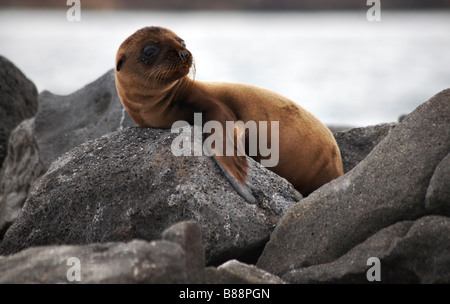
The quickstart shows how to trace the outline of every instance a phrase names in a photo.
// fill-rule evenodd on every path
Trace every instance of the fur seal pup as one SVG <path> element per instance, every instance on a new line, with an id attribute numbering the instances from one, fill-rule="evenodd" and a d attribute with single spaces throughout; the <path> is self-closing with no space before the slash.
<path id="1" fill-rule="evenodd" d="M 135 32 L 121 44 L 117 53 L 115 65 L 116 87 L 121 102 L 133 120 L 142 127 L 171 128 L 174 122 L 182 120 L 194 124 L 194 113 L 203 113 L 203 122 L 216 121 L 225 126 L 227 121 L 279 122 L 279 132 L 276 139 L 279 145 L 279 160 L 277 165 L 269 169 L 288 180 L 304 197 L 319 187 L 343 174 L 343 167 L 339 148 L 330 130 L 310 113 L 286 97 L 266 89 L 246 84 L 196 81 L 187 76 L 193 64 L 193 57 L 183 40 L 170 30 L 159 27 L 145 27 Z M 248 164 L 245 152 L 248 152 L 248 144 L 251 139 L 247 130 L 236 127 L 233 132 L 220 134 L 223 142 L 222 149 L 225 149 L 230 142 L 234 143 L 232 148 L 235 153 L 231 156 L 219 147 L 213 146 L 214 158 L 236 190 L 249 202 L 256 202 L 248 188 L 247 178 Z M 272 128 L 268 124 L 268 147 L 272 144 Z M 266 158 L 258 151 L 257 155 L 251 155 L 257 162 Z M 205 133 L 205 140 L 212 133 Z M 243 147 L 242 140 L 247 144 Z"/>

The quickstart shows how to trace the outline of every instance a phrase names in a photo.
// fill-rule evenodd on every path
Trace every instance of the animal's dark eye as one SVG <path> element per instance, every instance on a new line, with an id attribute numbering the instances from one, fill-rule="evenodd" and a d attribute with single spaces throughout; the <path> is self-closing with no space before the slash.
<path id="1" fill-rule="evenodd" d="M 181 40 L 180 43 L 183 47 L 186 47 L 186 44 L 184 40 Z"/>
<path id="2" fill-rule="evenodd" d="M 147 61 L 151 59 L 156 56 L 159 52 L 160 50 L 158 46 L 154 45 L 149 45 L 144 48 L 142 53 L 142 57 L 144 61 Z"/>

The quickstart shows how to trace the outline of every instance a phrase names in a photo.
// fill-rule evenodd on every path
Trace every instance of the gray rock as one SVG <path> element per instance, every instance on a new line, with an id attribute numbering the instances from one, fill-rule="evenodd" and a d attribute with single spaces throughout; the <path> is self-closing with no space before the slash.
<path id="1" fill-rule="evenodd" d="M 205 250 L 202 241 L 200 225 L 194 221 L 185 221 L 173 225 L 164 231 L 162 235 L 163 240 L 167 240 L 180 245 L 186 253 L 186 269 L 188 280 L 191 284 L 197 284 L 204 283 L 205 277 Z"/>
<path id="2" fill-rule="evenodd" d="M 0 193 L 4 194 L 0 196 L 0 241 L 4 234 L 9 227 L 16 219 L 21 209 L 33 182 L 39 178 L 46 170 L 40 161 L 39 154 L 39 150 L 32 134 L 34 119 L 29 119 L 21 123 L 11 134 L 8 149 L 8 153 L 0 173 L 2 177 L 0 184 Z"/>
<path id="3" fill-rule="evenodd" d="M 10 138 L 9 144 L 8 155 L 0 172 L 0 238 L 15 219 L 27 196 L 33 182 L 47 170 L 51 162 L 64 153 L 84 142 L 101 136 L 107 133 L 121 129 L 125 127 L 135 125 L 131 120 L 121 104 L 116 92 L 114 76 L 115 71 L 111 70 L 99 79 L 70 95 L 64 96 L 54 95 L 47 91 L 42 92 L 39 96 L 39 109 L 36 117 L 21 124 Z"/>
<path id="4" fill-rule="evenodd" d="M 59 156 L 73 148 L 89 140 L 97 138 L 107 133 L 120 130 L 126 127 L 135 125 L 121 104 L 116 92 L 114 71 L 111 70 L 92 83 L 70 95 L 64 96 L 55 95 L 47 91 L 42 92 L 39 96 L 39 111 L 35 118 L 34 135 L 40 151 L 40 159 L 44 166 L 48 168 L 51 163 Z"/>
<path id="5" fill-rule="evenodd" d="M 208 267 L 206 270 L 207 276 L 206 283 L 209 284 L 284 284 L 287 283 L 278 277 L 263 270 L 257 268 L 256 266 L 243 263 L 236 260 L 230 260 L 216 268 L 214 267 Z"/>
<path id="6" fill-rule="evenodd" d="M 10 254 L 31 246 L 61 244 L 84 244 L 96 242 L 125 241 L 137 238 L 151 240 L 159 238 L 163 230 L 175 223 L 186 220 L 195 220 L 200 224 L 207 263 L 216 263 L 243 255 L 263 245 L 286 209 L 302 196 L 284 179 L 249 159 L 250 169 L 249 178 L 254 187 L 253 194 L 257 200 L 258 204 L 248 204 L 236 193 L 211 157 L 174 156 L 171 151 L 171 142 L 179 135 L 166 130 L 134 127 L 111 133 L 77 147 L 56 160 L 30 193 L 19 217 L 7 232 L 0 246 L 0 254 Z"/>
<path id="7" fill-rule="evenodd" d="M 319 264 L 328 263 L 338 258 L 379 230 L 400 221 L 413 219 L 426 214 L 424 200 L 427 189 L 435 168 L 450 151 L 450 89 L 438 94 L 412 112 L 387 135 L 372 151 L 367 157 L 352 170 L 343 176 L 325 185 L 289 209 L 278 224 L 258 261 L 257 266 L 280 276 L 291 270 Z"/>
<path id="8" fill-rule="evenodd" d="M 38 107 L 38 94 L 35 85 L 12 63 L 4 57 L 0 55 L 0 169 L 6 156 L 9 137 L 12 130 L 24 120 L 32 117 L 36 114 Z M 0 175 L 0 181 L 2 178 Z"/>
<path id="9" fill-rule="evenodd" d="M 101 244 L 95 244 L 72 246 L 67 245 L 59 246 L 46 246 L 30 248 L 13 255 L 5 257 L 0 257 L 0 283 L 43 283 L 47 284 L 62 283 L 102 283 L 113 284 L 136 283 L 188 283 L 186 271 L 186 261 L 184 252 L 178 244 L 165 241 L 156 241 L 148 242 L 140 240 L 134 240 L 128 243 L 112 242 Z M 77 263 L 69 259 L 74 257 L 79 260 L 79 267 L 80 281 L 76 280 Z"/>
<path id="10" fill-rule="evenodd" d="M 397 223 L 381 230 L 361 244 L 356 246 L 343 256 L 333 262 L 302 268 L 288 272 L 282 278 L 291 283 L 368 283 L 367 274 L 368 270 L 373 264 L 367 263 L 369 258 L 374 257 L 378 258 L 380 262 L 380 282 L 385 283 L 450 283 L 450 218 L 439 216 L 427 216 L 414 221 L 405 221 Z"/>
<path id="11" fill-rule="evenodd" d="M 352 169 L 368 155 L 372 150 L 396 125 L 395 123 L 386 123 L 378 125 L 359 128 L 354 128 L 343 131 L 336 132 L 333 134 L 340 149 L 345 174 Z"/>
<path id="12" fill-rule="evenodd" d="M 429 212 L 437 214 L 441 214 L 445 215 L 450 216 L 450 152 L 439 164 L 436 168 L 432 177 L 426 194 L 425 201 L 425 207 Z"/>

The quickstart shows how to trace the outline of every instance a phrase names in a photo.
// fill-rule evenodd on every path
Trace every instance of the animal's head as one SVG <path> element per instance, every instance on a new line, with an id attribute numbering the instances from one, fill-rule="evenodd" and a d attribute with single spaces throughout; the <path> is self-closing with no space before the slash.
<path id="1" fill-rule="evenodd" d="M 117 53 L 115 66 L 116 74 L 116 78 L 120 81 L 123 77 L 136 83 L 141 83 L 144 85 L 155 86 L 168 84 L 185 76 L 188 74 L 193 64 L 193 56 L 186 47 L 185 41 L 171 31 L 161 27 L 146 27 L 137 31 L 122 43 Z"/>

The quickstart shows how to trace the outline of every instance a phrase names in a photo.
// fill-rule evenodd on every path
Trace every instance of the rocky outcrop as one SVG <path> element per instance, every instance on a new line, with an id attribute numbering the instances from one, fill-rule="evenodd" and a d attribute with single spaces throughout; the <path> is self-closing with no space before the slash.
<path id="1" fill-rule="evenodd" d="M 3 56 L 0 56 L 0 168 L 7 154 L 8 141 L 12 130 L 24 120 L 32 117 L 36 114 L 38 107 L 38 94 L 35 86 L 16 66 Z"/>
<path id="2" fill-rule="evenodd" d="M 49 246 L 29 248 L 15 255 L 0 258 L 0 283 L 41 283 L 50 284 L 73 283 L 106 283 L 113 284 L 136 283 L 187 283 L 186 266 L 184 262 L 184 253 L 179 245 L 165 241 L 156 241 L 148 242 L 140 240 L 134 240 L 127 243 L 115 242 L 109 242 L 100 244 Z M 76 276 L 76 269 L 71 267 L 78 267 L 75 261 L 79 261 L 80 271 L 79 282 Z"/>
<path id="3" fill-rule="evenodd" d="M 163 238 L 149 242 L 142 240 L 134 240 L 127 242 L 111 242 L 80 245 L 39 246 L 26 249 L 16 254 L 0 257 L 0 283 L 26 283 L 63 284 L 67 283 L 98 284 L 168 283 L 199 284 L 203 283 L 212 284 L 285 284 L 283 280 L 254 266 L 234 260 L 229 261 L 217 267 L 205 267 L 204 253 L 200 225 L 194 221 L 178 222 L 162 233 Z"/>
<path id="4" fill-rule="evenodd" d="M 449 240 L 450 230 L 450 218 L 441 216 L 426 216 L 415 221 L 401 221 L 381 230 L 353 248 L 347 253 L 333 262 L 304 267 L 288 272 L 282 278 L 291 283 L 368 283 L 367 272 L 372 265 L 370 258 L 377 258 L 379 262 L 379 280 L 383 283 L 450 283 L 450 244 Z"/>
<path id="5" fill-rule="evenodd" d="M 6 230 L 15 220 L 27 196 L 32 184 L 45 173 L 51 163 L 59 156 L 73 148 L 89 140 L 94 139 L 107 133 L 135 125 L 131 120 L 121 104 L 116 92 L 114 78 L 114 71 L 110 71 L 96 81 L 68 96 L 59 96 L 46 91 L 42 92 L 39 96 L 39 109 L 35 117 L 25 121 L 12 132 L 9 142 L 8 154 L 0 171 L 0 240 Z M 19 91 L 25 91 L 27 86 L 23 85 Z M 4 112 L 0 111 L 0 116 Z"/>
<path id="6" fill-rule="evenodd" d="M 382 229 L 402 221 L 413 220 L 432 213 L 436 213 L 437 208 L 428 209 L 425 203 L 427 191 L 434 174 L 437 185 L 446 184 L 440 177 L 443 173 L 436 169 L 450 151 L 450 89 L 438 94 L 420 106 L 393 129 L 389 133 L 372 151 L 366 158 L 347 174 L 329 183 L 290 208 L 277 226 L 258 261 L 257 266 L 277 275 L 284 275 L 293 270 L 300 270 L 306 267 L 333 262 L 351 249 Z M 439 200 L 448 204 L 450 198 L 444 194 Z M 450 235 L 446 233 L 441 241 L 450 242 Z M 450 253 L 447 246 L 442 254 L 448 257 Z M 416 247 L 417 251 L 427 251 L 425 247 Z M 442 172 L 448 169 L 444 160 Z M 438 261 L 430 267 L 440 267 Z M 434 263 L 432 258 L 427 262 Z M 448 268 L 442 271 L 450 272 Z"/>
<path id="7" fill-rule="evenodd" d="M 294 203 L 301 199 L 301 195 L 285 180 L 251 160 L 249 177 L 257 204 L 250 204 L 237 194 L 211 157 L 174 156 L 171 150 L 172 141 L 180 135 L 169 130 L 135 127 L 111 133 L 81 145 L 54 161 L 49 169 L 32 190 L 16 222 L 9 228 L 0 247 L 1 254 L 14 253 L 26 248 L 41 245 L 72 244 L 85 244 L 97 242 L 128 241 L 137 238 L 151 241 L 160 238 L 163 230 L 179 221 L 194 220 L 199 222 L 202 231 L 207 263 L 215 264 L 233 257 L 242 257 L 263 246 L 285 210 Z"/>
<path id="8" fill-rule="evenodd" d="M 0 172 L 0 203 L 0 241 L 4 234 L 9 227 L 16 219 L 28 194 L 31 183 L 36 180 L 45 172 L 45 168 L 39 158 L 39 151 L 36 143 L 32 135 L 33 123 L 34 119 L 29 119 L 20 124 L 12 133 L 10 137 L 7 157 Z"/>
<path id="9" fill-rule="evenodd" d="M 135 125 L 121 104 L 116 92 L 114 71 L 111 70 L 97 80 L 74 93 L 66 96 L 55 95 L 47 91 L 42 92 L 39 96 L 39 110 L 35 118 L 33 135 L 39 148 L 41 161 L 47 169 L 51 163 L 64 153 L 81 144 L 89 140 L 97 138 L 107 133 L 123 129 L 126 127 Z"/>
<path id="10" fill-rule="evenodd" d="M 177 227 L 171 228 L 177 231 L 187 231 L 174 242 L 163 240 L 157 240 L 150 242 L 139 240 L 133 240 L 129 242 L 111 242 L 80 245 L 43 246 L 26 249 L 17 254 L 6 257 L 0 257 L 0 283 L 43 283 L 47 284 L 62 283 L 106 283 L 110 284 L 139 283 L 202 283 L 204 279 L 198 280 L 198 273 L 204 273 L 204 266 L 195 261 L 191 262 L 191 257 L 196 257 L 198 249 L 194 246 L 184 247 L 178 243 L 182 240 L 183 244 L 192 239 L 195 244 L 201 244 L 201 236 L 197 233 L 191 234 L 192 230 L 199 231 L 198 223 L 178 223 Z"/>

